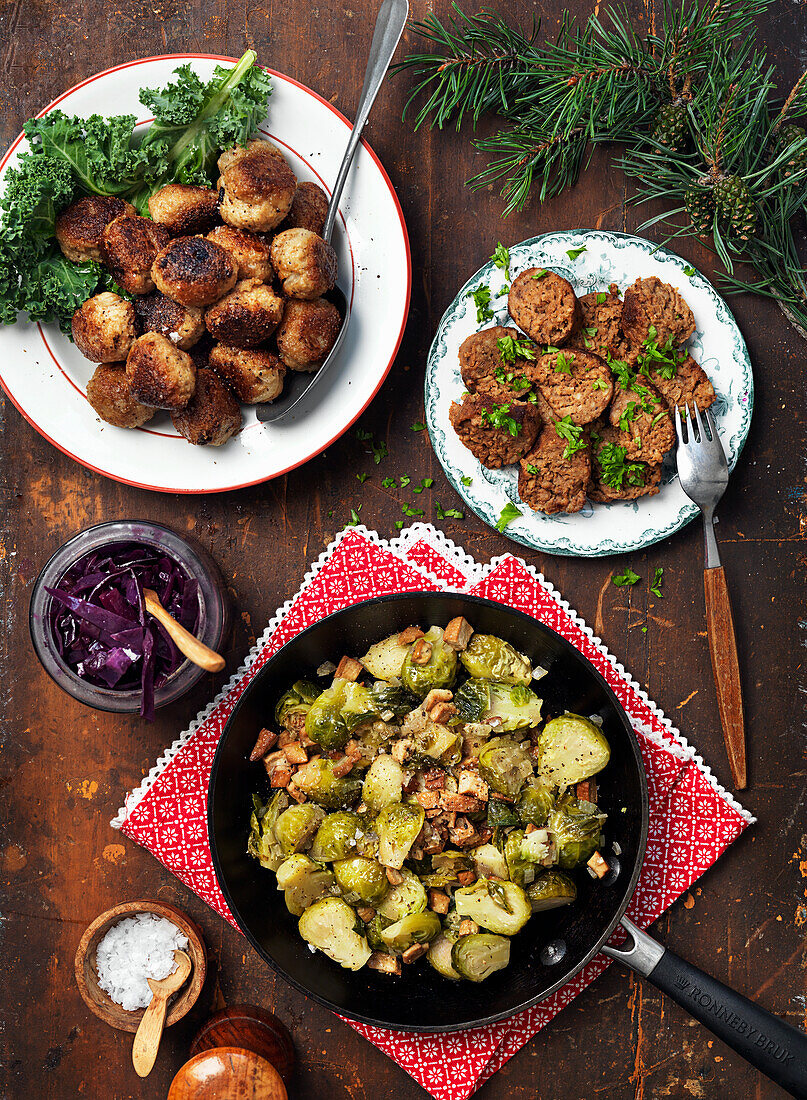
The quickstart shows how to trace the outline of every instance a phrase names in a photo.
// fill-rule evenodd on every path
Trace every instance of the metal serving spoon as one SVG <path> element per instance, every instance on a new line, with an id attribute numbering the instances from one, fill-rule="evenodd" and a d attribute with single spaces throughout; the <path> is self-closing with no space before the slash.
<path id="1" fill-rule="evenodd" d="M 370 111 L 387 71 L 407 21 L 409 10 L 408 0 L 383 0 L 375 25 L 364 81 L 354 122 L 349 139 L 330 198 L 322 235 L 326 241 L 330 241 L 344 185 Z M 334 346 L 318 371 L 311 375 L 304 372 L 290 371 L 286 374 L 284 391 L 274 403 L 257 405 L 257 418 L 264 424 L 276 423 L 295 408 L 324 375 L 338 354 L 350 321 L 350 304 L 342 288 L 337 284 L 327 296 L 338 309 L 343 319 L 340 331 Z"/>

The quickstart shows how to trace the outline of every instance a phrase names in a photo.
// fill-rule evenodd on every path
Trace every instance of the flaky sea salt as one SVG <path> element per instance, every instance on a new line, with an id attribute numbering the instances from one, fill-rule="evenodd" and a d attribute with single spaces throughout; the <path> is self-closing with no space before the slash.
<path id="1" fill-rule="evenodd" d="M 147 913 L 138 913 L 113 925 L 99 943 L 96 952 L 96 965 L 100 987 L 118 1004 L 126 1010 L 146 1008 L 153 996 L 147 978 L 159 980 L 168 976 L 175 969 L 174 949 L 187 950 L 189 940 L 175 925 L 165 918 Z"/>

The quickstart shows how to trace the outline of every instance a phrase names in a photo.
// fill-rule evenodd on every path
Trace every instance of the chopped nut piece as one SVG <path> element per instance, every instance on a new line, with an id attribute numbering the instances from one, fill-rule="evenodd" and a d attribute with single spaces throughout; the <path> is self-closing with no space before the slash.
<path id="1" fill-rule="evenodd" d="M 414 944 L 404 951 L 401 957 L 403 963 L 408 964 L 413 963 L 426 954 L 428 947 L 426 944 Z"/>
<path id="2" fill-rule="evenodd" d="M 412 754 L 414 747 L 414 743 L 412 739 L 406 738 L 397 740 L 393 743 L 390 749 L 390 755 L 399 763 L 403 765 L 409 758 Z"/>
<path id="3" fill-rule="evenodd" d="M 280 733 L 277 744 L 279 749 L 282 749 L 298 740 L 298 734 L 293 730 L 285 727 L 281 733 Z"/>
<path id="4" fill-rule="evenodd" d="M 447 792 L 443 792 L 440 798 L 440 803 L 443 809 L 463 814 L 481 812 L 485 807 L 483 801 L 473 796 Z"/>
<path id="5" fill-rule="evenodd" d="M 335 671 L 334 677 L 340 679 L 356 682 L 363 671 L 363 667 L 359 661 L 343 655 Z"/>
<path id="6" fill-rule="evenodd" d="M 426 819 L 430 821 L 440 816 L 442 812 L 441 808 L 438 806 L 431 809 L 426 809 L 425 812 Z"/>
<path id="7" fill-rule="evenodd" d="M 530 822 L 525 825 L 525 834 L 529 835 L 531 832 L 537 831 L 537 827 L 534 823 Z"/>
<path id="8" fill-rule="evenodd" d="M 431 769 L 425 773 L 424 783 L 425 787 L 430 790 L 441 790 L 445 788 L 446 784 L 446 776 L 444 772 L 438 769 Z"/>
<path id="9" fill-rule="evenodd" d="M 341 778 L 347 775 L 353 769 L 355 762 L 355 758 L 350 756 L 343 756 L 334 763 L 332 769 L 332 774 L 337 778 Z"/>
<path id="10" fill-rule="evenodd" d="M 288 794 L 292 798 L 298 803 L 304 803 L 307 799 L 305 793 L 294 785 L 294 776 L 286 789 Z"/>
<path id="11" fill-rule="evenodd" d="M 281 750 L 279 750 L 266 755 L 263 759 L 264 766 L 270 775 L 276 766 L 285 766 L 286 762 L 285 753 Z"/>
<path id="12" fill-rule="evenodd" d="M 429 663 L 432 653 L 433 648 L 431 643 L 420 638 L 415 644 L 411 652 L 411 659 L 412 663 L 423 667 Z"/>
<path id="13" fill-rule="evenodd" d="M 464 918 L 459 925 L 458 931 L 460 936 L 475 934 L 479 932 L 479 926 L 476 922 L 469 918 Z"/>
<path id="14" fill-rule="evenodd" d="M 415 794 L 416 801 L 426 810 L 434 809 L 440 801 L 440 797 L 437 791 L 425 790 Z"/>
<path id="15" fill-rule="evenodd" d="M 378 952 L 373 952 L 369 958 L 366 965 L 369 969 L 395 976 L 401 976 L 401 962 L 398 957 L 384 953 Z"/>
<path id="16" fill-rule="evenodd" d="M 513 803 L 514 799 L 511 797 L 492 790 L 489 794 L 490 801 L 491 800 L 503 801 L 509 803 Z"/>
<path id="17" fill-rule="evenodd" d="M 600 879 L 604 878 L 608 873 L 610 869 L 608 862 L 602 856 L 599 852 L 595 852 L 587 862 L 587 866 L 596 877 Z"/>
<path id="18" fill-rule="evenodd" d="M 458 872 L 457 879 L 461 886 L 468 886 L 476 880 L 476 873 L 472 870 L 467 870 Z"/>
<path id="19" fill-rule="evenodd" d="M 476 771 L 468 770 L 463 770 L 459 772 L 458 781 L 458 794 L 468 794 L 487 802 L 489 796 L 489 788 L 487 783 Z"/>
<path id="20" fill-rule="evenodd" d="M 280 766 L 275 768 L 272 773 L 270 779 L 270 785 L 274 788 L 285 788 L 289 785 L 292 775 L 291 770 L 287 767 Z"/>
<path id="21" fill-rule="evenodd" d="M 399 870 L 387 867 L 386 869 L 386 876 L 389 882 L 393 886 L 399 886 L 403 881 L 403 876 Z"/>
<path id="22" fill-rule="evenodd" d="M 250 762 L 255 762 L 263 758 L 274 745 L 278 738 L 278 734 L 267 728 L 263 728 L 260 732 L 257 740 L 249 758 Z"/>
<path id="23" fill-rule="evenodd" d="M 457 707 L 452 703 L 451 702 L 440 703 L 433 707 L 429 714 L 432 722 L 446 724 L 457 712 Z"/>
<path id="24" fill-rule="evenodd" d="M 448 912 L 450 905 L 450 899 L 448 895 L 441 891 L 436 889 L 429 889 L 428 894 L 428 900 L 429 908 L 439 914 L 443 915 Z"/>
<path id="25" fill-rule="evenodd" d="M 465 650 L 473 633 L 473 629 L 464 617 L 459 616 L 450 621 L 445 629 L 443 639 L 446 645 L 457 651 Z"/>
<path id="26" fill-rule="evenodd" d="M 308 760 L 308 755 L 306 749 L 297 741 L 286 746 L 283 751 L 288 762 L 292 764 L 305 764 Z"/>
<path id="27" fill-rule="evenodd" d="M 398 634 L 398 643 L 403 646 L 408 645 L 420 638 L 424 637 L 424 633 L 419 627 L 411 626 L 406 628 Z"/>
<path id="28" fill-rule="evenodd" d="M 596 803 L 597 799 L 597 788 L 596 779 L 591 778 L 577 784 L 576 791 L 576 795 L 579 800 Z"/>
<path id="29" fill-rule="evenodd" d="M 365 906 L 356 909 L 357 914 L 364 923 L 368 923 L 376 916 L 376 910 L 369 906 Z"/>
<path id="30" fill-rule="evenodd" d="M 423 709 L 428 713 L 437 703 L 450 702 L 453 698 L 453 694 L 452 690 L 435 688 L 430 690 L 426 696 L 422 704 Z"/>
<path id="31" fill-rule="evenodd" d="M 449 836 L 453 844 L 461 848 L 475 846 L 478 842 L 478 835 L 474 826 L 468 819 L 461 814 L 458 814 L 454 826 L 449 828 Z"/>

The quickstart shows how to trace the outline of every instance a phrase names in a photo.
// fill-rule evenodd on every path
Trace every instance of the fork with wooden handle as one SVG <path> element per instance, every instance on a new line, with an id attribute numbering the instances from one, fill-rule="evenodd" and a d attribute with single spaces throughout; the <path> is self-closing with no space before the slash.
<path id="1" fill-rule="evenodd" d="M 689 498 L 699 507 L 704 519 L 706 556 L 704 584 L 709 646 L 725 743 L 735 787 L 743 790 L 747 783 L 745 735 L 742 694 L 734 624 L 726 580 L 714 532 L 714 511 L 728 484 L 729 470 L 711 409 L 702 412 L 696 407 L 691 413 L 687 402 L 684 416 L 680 407 L 676 409 L 674 417 L 678 442 L 677 463 L 681 487 Z"/>

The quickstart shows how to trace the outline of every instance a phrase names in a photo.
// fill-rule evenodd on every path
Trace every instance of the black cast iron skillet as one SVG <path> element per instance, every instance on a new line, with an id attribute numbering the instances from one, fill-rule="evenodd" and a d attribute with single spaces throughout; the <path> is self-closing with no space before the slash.
<path id="1" fill-rule="evenodd" d="M 341 1015 L 375 1026 L 422 1032 L 452 1031 L 486 1025 L 528 1008 L 557 990 L 601 950 L 647 977 L 747 1059 L 797 1097 L 807 1097 L 807 1037 L 661 947 L 624 917 L 642 867 L 648 828 L 647 782 L 636 737 L 622 707 L 600 674 L 570 643 L 533 618 L 491 601 L 459 594 L 409 593 L 362 602 L 323 619 L 287 643 L 254 677 L 227 720 L 213 763 L 208 799 L 208 824 L 213 861 L 220 886 L 239 927 L 262 957 L 302 992 Z M 579 874 L 577 903 L 538 915 L 512 941 L 510 966 L 481 983 L 451 983 L 423 964 L 396 980 L 366 969 L 345 971 L 319 952 L 313 954 L 300 936 L 271 875 L 245 853 L 253 791 L 267 795 L 264 769 L 247 761 L 260 727 L 271 721 L 276 701 L 294 680 L 304 677 L 316 680 L 316 668 L 324 661 L 364 653 L 370 644 L 409 625 L 442 625 L 463 614 L 478 631 L 503 637 L 548 672 L 538 685 L 547 717 L 567 711 L 600 716 L 612 751 L 609 765 L 598 777 L 598 800 L 608 815 L 606 852 L 613 871 L 601 882 Z M 605 946 L 620 921 L 630 934 L 631 947 Z"/>

